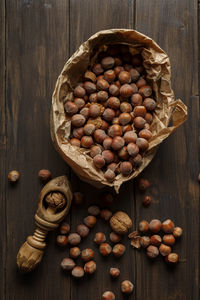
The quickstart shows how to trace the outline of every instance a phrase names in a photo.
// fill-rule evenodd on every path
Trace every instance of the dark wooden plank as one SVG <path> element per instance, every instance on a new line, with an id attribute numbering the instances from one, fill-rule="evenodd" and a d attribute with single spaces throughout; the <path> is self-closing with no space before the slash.
<path id="1" fill-rule="evenodd" d="M 141 32 L 150 36 L 167 52 L 170 58 L 172 67 L 172 84 L 176 97 L 181 99 L 188 105 L 189 111 L 187 122 L 180 128 L 166 141 L 161 146 L 155 158 L 148 168 L 144 171 L 143 176 L 149 178 L 152 183 L 152 188 L 148 191 L 153 197 L 153 204 L 148 208 L 144 209 L 141 204 L 144 195 L 136 192 L 137 216 L 137 221 L 144 219 L 150 220 L 153 218 L 158 218 L 162 220 L 169 218 L 173 219 L 177 225 L 183 226 L 184 234 L 181 240 L 174 246 L 174 250 L 178 252 L 180 256 L 180 263 L 174 270 L 170 270 L 161 259 L 151 263 L 147 258 L 144 253 L 137 253 L 136 259 L 137 267 L 136 295 L 138 300 L 147 299 L 199 299 L 198 283 L 199 279 L 199 244 L 197 241 L 199 234 L 199 188 L 197 180 L 197 176 L 199 171 L 199 157 L 198 153 L 199 145 L 199 131 L 198 133 L 199 119 L 198 78 L 197 49 L 197 1 L 169 1 L 163 0 L 155 1 L 141 0 L 136 2 L 136 29 Z"/>
<path id="2" fill-rule="evenodd" d="M 51 97 L 56 80 L 69 54 L 68 50 L 69 40 L 69 0 L 51 1 L 7 1 L 6 6 L 7 42 L 6 47 L 7 55 L 6 62 L 7 66 L 6 89 L 7 137 L 8 141 L 6 163 L 6 173 L 11 169 L 18 169 L 21 174 L 20 180 L 14 188 L 8 187 L 6 200 L 7 222 L 7 246 L 6 285 L 6 299 L 69 299 L 70 282 L 60 275 L 60 252 L 55 245 L 55 234 L 50 234 L 48 250 L 40 267 L 34 273 L 24 276 L 20 275 L 16 267 L 16 255 L 20 246 L 24 242 L 27 235 L 31 234 L 34 228 L 34 214 L 37 204 L 37 199 L 41 186 L 37 177 L 38 170 L 42 168 L 49 168 L 52 172 L 53 177 L 66 173 L 67 169 L 66 165 L 56 152 L 51 141 L 49 127 L 49 118 L 51 103 Z"/>
<path id="3" fill-rule="evenodd" d="M 5 296 L 5 286 L 6 252 L 6 237 L 5 233 L 6 233 L 5 210 L 5 199 L 6 199 L 5 195 L 6 191 L 5 182 L 5 166 L 6 144 L 6 129 L 5 106 L 5 73 L 6 69 L 5 62 L 5 1 L 1 1 L 0 4 L 0 43 L 1 47 L 0 56 L 0 97 L 1 101 L 0 110 L 0 168 L 1 172 L 0 181 L 1 190 L 0 205 L 0 218 L 1 222 L 2 230 L 0 238 L 0 265 L 2 266 L 0 272 L 0 297 L 2 300 Z"/>
<path id="4" fill-rule="evenodd" d="M 134 1 L 102 0 L 95 1 L 89 0 L 76 0 L 70 2 L 70 55 L 74 52 L 82 42 L 86 40 L 93 34 L 100 30 L 114 28 L 132 28 L 134 25 Z M 135 276 L 135 254 L 132 250 L 126 238 L 124 240 L 125 245 L 127 246 L 126 255 L 119 260 L 115 259 L 111 256 L 108 258 L 103 258 L 99 253 L 98 249 L 92 241 L 96 232 L 101 231 L 105 233 L 109 243 L 109 232 L 111 231 L 108 225 L 101 221 L 98 222 L 89 237 L 81 244 L 81 248 L 90 247 L 95 250 L 95 260 L 97 263 L 97 271 L 95 275 L 85 280 L 78 282 L 72 279 L 71 295 L 71 299 L 81 300 L 94 299 L 100 299 L 102 294 L 106 290 L 113 290 L 116 294 L 116 299 L 123 299 L 120 289 L 120 282 L 124 279 L 131 278 L 134 282 Z M 72 181 L 74 189 L 79 189 L 85 194 L 86 204 L 79 208 L 75 207 L 72 208 L 71 221 L 72 228 L 74 231 L 76 227 L 87 214 L 87 206 L 91 203 L 96 203 L 101 205 L 101 197 L 102 191 L 82 182 L 72 173 Z M 122 188 L 119 195 L 115 195 L 116 201 L 112 207 L 113 211 L 124 210 L 134 217 L 134 207 L 133 182 L 125 184 Z M 110 279 L 108 272 L 110 266 L 118 266 L 121 270 L 120 278 L 115 281 Z M 130 265 L 130 259 L 132 262 Z"/>

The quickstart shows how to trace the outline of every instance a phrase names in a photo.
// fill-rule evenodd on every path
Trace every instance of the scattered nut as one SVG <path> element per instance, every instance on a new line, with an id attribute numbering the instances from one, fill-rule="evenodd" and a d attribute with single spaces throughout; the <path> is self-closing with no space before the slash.
<path id="1" fill-rule="evenodd" d="M 102 300 L 115 300 L 115 294 L 113 292 L 109 291 L 105 291 L 102 296 Z"/>
<path id="2" fill-rule="evenodd" d="M 182 228 L 178 227 L 175 227 L 173 233 L 173 234 L 175 238 L 179 238 L 182 234 Z"/>
<path id="3" fill-rule="evenodd" d="M 122 282 L 121 285 L 121 289 L 122 293 L 127 294 L 129 294 L 133 292 L 134 287 L 133 283 L 128 280 L 126 280 Z"/>
<path id="4" fill-rule="evenodd" d="M 87 262 L 84 266 L 84 269 L 85 273 L 89 274 L 93 274 L 96 270 L 96 263 L 95 262 L 91 260 L 92 261 Z"/>
<path id="5" fill-rule="evenodd" d="M 72 234 L 69 234 L 68 238 L 68 242 L 72 245 L 74 246 L 78 245 L 81 241 L 81 238 L 79 234 L 75 233 L 70 233 Z"/>
<path id="6" fill-rule="evenodd" d="M 69 233 L 70 229 L 70 225 L 68 223 L 64 222 L 62 223 L 61 223 L 60 227 L 60 231 L 61 235 L 65 235 Z"/>
<path id="7" fill-rule="evenodd" d="M 70 256 L 73 258 L 78 258 L 76 257 L 80 256 L 80 254 L 81 252 L 79 247 L 72 247 L 74 248 L 70 248 Z"/>
<path id="8" fill-rule="evenodd" d="M 46 169 L 43 169 L 38 172 L 38 177 L 41 181 L 46 182 L 50 180 L 51 178 L 51 173 L 50 171 Z M 17 172 L 18 174 L 18 176 L 17 181 L 19 177 L 19 173 L 17 171 L 13 171 L 11 172 Z M 14 181 L 16 181 L 15 179 Z"/>
<path id="9" fill-rule="evenodd" d="M 75 278 L 80 278 L 84 276 L 84 269 L 83 268 L 79 266 L 75 266 L 72 271 L 72 276 Z"/>
<path id="10" fill-rule="evenodd" d="M 162 225 L 160 221 L 161 220 L 153 219 L 149 224 L 149 230 L 154 233 L 158 233 L 161 229 Z"/>
<path id="11" fill-rule="evenodd" d="M 93 216 L 96 216 L 100 214 L 100 210 L 98 206 L 93 205 L 88 208 L 88 213 Z"/>
<path id="12" fill-rule="evenodd" d="M 144 206 L 149 206 L 151 204 L 152 200 L 151 196 L 144 196 L 146 197 L 142 200 L 144 201 L 142 202 Z"/>
<path id="13" fill-rule="evenodd" d="M 103 209 L 102 211 L 101 209 L 100 215 L 103 220 L 107 221 L 111 218 L 112 214 L 112 212 L 111 211 L 107 209 Z"/>
<path id="14" fill-rule="evenodd" d="M 129 216 L 125 213 L 121 211 L 115 213 L 110 220 L 110 225 L 113 230 L 114 231 L 119 234 L 124 234 L 128 232 L 128 231 L 131 227 L 132 226 L 132 222 Z"/>
<path id="15" fill-rule="evenodd" d="M 56 239 L 56 241 L 57 245 L 62 247 L 66 246 L 68 242 L 68 238 L 64 235 L 58 235 Z"/>
<path id="16" fill-rule="evenodd" d="M 171 253 L 165 257 L 165 261 L 169 264 L 174 265 L 178 263 L 179 259 L 179 257 L 177 253 Z"/>
<path id="17" fill-rule="evenodd" d="M 147 256 L 150 258 L 155 258 L 159 255 L 159 251 L 157 247 L 152 245 L 150 245 L 149 247 L 148 245 L 146 252 L 147 250 Z"/>
<path id="18" fill-rule="evenodd" d="M 127 237 L 131 239 L 136 237 L 139 236 L 138 231 L 134 231 L 132 232 L 128 235 L 129 236 Z"/>
<path id="19" fill-rule="evenodd" d="M 147 236 L 143 236 L 141 237 L 140 238 L 140 243 L 143 248 L 145 248 L 149 246 L 150 244 L 150 238 Z"/>
<path id="20" fill-rule="evenodd" d="M 160 253 L 162 256 L 166 256 L 170 254 L 171 252 L 171 247 L 163 244 L 161 244 L 159 248 Z"/>
<path id="21" fill-rule="evenodd" d="M 121 236 L 120 235 L 115 233 L 116 232 L 111 232 L 110 234 L 110 238 L 111 242 L 116 243 L 117 243 L 121 240 Z"/>
<path id="22" fill-rule="evenodd" d="M 139 190 L 143 191 L 147 189 L 148 187 L 149 189 L 150 184 L 149 180 L 141 178 L 140 178 L 138 182 L 138 186 Z"/>
<path id="23" fill-rule="evenodd" d="M 152 235 L 150 239 L 150 244 L 154 246 L 158 246 L 157 247 L 161 245 L 162 239 L 159 235 Z"/>
<path id="24" fill-rule="evenodd" d="M 94 256 L 94 251 L 92 249 L 88 248 L 87 248 L 81 251 L 81 257 L 84 261 L 88 261 L 92 259 Z"/>
<path id="25" fill-rule="evenodd" d="M 173 234 L 165 234 L 163 237 L 163 243 L 166 245 L 173 246 L 175 243 L 175 238 Z"/>
<path id="26" fill-rule="evenodd" d="M 112 251 L 115 257 L 121 257 L 124 253 L 126 249 L 126 247 L 122 244 L 116 244 L 113 248 L 113 250 Z"/>
<path id="27" fill-rule="evenodd" d="M 108 256 L 112 251 L 112 247 L 107 243 L 102 243 L 99 248 L 100 253 L 104 256 Z"/>
<path id="28" fill-rule="evenodd" d="M 96 233 L 94 238 L 94 242 L 99 245 L 104 242 L 106 241 L 106 237 L 104 233 L 100 232 Z"/>
<path id="29" fill-rule="evenodd" d="M 140 237 L 141 236 L 135 236 L 131 241 L 131 245 L 133 248 L 140 249 L 141 248 Z"/>
<path id="30" fill-rule="evenodd" d="M 94 225 L 95 225 L 97 220 L 96 217 L 95 217 L 91 215 L 90 215 L 84 218 L 84 224 L 90 228 L 94 227 Z"/>
<path id="31" fill-rule="evenodd" d="M 74 263 L 73 259 L 69 258 L 64 258 L 61 263 L 61 267 L 62 269 L 67 271 L 72 270 L 75 266 L 75 261 Z"/>
<path id="32" fill-rule="evenodd" d="M 166 233 L 173 233 L 174 229 L 174 222 L 173 224 L 172 220 L 168 219 L 166 220 L 162 223 L 162 230 Z"/>
<path id="33" fill-rule="evenodd" d="M 80 236 L 82 238 L 86 237 L 89 233 L 89 229 L 86 225 L 82 224 L 80 224 L 79 226 L 78 224 L 76 231 Z"/>
<path id="34" fill-rule="evenodd" d="M 149 229 L 149 225 L 147 221 L 145 220 L 144 220 L 140 222 L 139 225 L 139 231 L 143 233 L 146 233 Z"/>

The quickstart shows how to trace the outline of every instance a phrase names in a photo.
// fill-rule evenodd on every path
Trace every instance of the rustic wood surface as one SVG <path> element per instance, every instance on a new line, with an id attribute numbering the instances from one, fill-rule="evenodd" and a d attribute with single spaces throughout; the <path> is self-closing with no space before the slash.
<path id="1" fill-rule="evenodd" d="M 157 300 L 199 300 L 199 294 L 199 185 L 197 179 L 199 171 L 199 107 L 198 74 L 198 0 L 123 0 L 71 0 L 19 1 L 3 0 L 0 3 L 0 100 L 0 151 L 1 188 L 0 207 L 1 232 L 0 239 L 0 299 L 7 300 L 27 299 L 32 300 L 78 300 L 101 299 L 102 292 L 111 289 L 117 294 L 116 299 Z M 141 202 L 144 195 L 139 192 L 134 181 L 123 184 L 112 210 L 122 209 L 130 214 L 134 221 L 134 226 L 142 219 L 160 218 L 162 220 L 169 217 L 173 219 L 177 225 L 183 227 L 184 235 L 174 248 L 180 255 L 180 262 L 174 270 L 168 268 L 161 258 L 151 263 L 142 251 L 133 251 L 125 237 L 124 241 L 127 247 L 126 255 L 118 260 L 112 258 L 102 259 L 92 242 L 93 234 L 98 230 L 109 232 L 108 226 L 100 221 L 89 237 L 84 242 L 81 247 L 90 246 L 96 250 L 97 271 L 95 275 L 79 281 L 75 281 L 61 272 L 60 265 L 62 258 L 66 256 L 68 250 L 60 250 L 55 244 L 56 233 L 49 233 L 47 250 L 41 265 L 32 274 L 20 275 L 16 266 L 16 255 L 20 246 L 28 235 L 33 233 L 34 225 L 34 214 L 37 204 L 37 197 L 42 186 L 37 177 L 38 169 L 49 168 L 54 176 L 66 174 L 71 178 L 74 190 L 80 190 L 85 194 L 86 203 L 80 208 L 73 206 L 67 219 L 73 231 L 87 213 L 87 203 L 99 203 L 102 192 L 80 181 L 62 160 L 52 145 L 49 130 L 49 116 L 52 94 L 56 80 L 65 62 L 81 43 L 94 33 L 100 30 L 110 28 L 133 28 L 153 38 L 169 55 L 172 66 L 172 83 L 176 98 L 181 98 L 189 108 L 188 121 L 182 126 L 161 145 L 156 156 L 147 169 L 143 172 L 143 176 L 150 179 L 152 185 L 149 191 L 153 198 L 153 204 L 148 208 L 143 208 Z M 136 284 L 134 294 L 127 298 L 120 293 L 120 281 L 128 278 Z M 21 174 L 20 180 L 14 187 L 7 183 L 7 173 L 16 168 Z M 115 281 L 109 279 L 108 268 L 113 265 L 120 266 L 121 272 L 120 278 Z"/>

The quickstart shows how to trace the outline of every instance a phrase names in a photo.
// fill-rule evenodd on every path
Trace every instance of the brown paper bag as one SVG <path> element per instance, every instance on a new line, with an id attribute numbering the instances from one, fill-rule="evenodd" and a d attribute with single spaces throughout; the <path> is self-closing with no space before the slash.
<path id="1" fill-rule="evenodd" d="M 112 29 L 98 32 L 81 45 L 66 63 L 56 83 L 52 99 L 52 107 L 50 125 L 51 123 L 51 134 L 54 145 L 63 158 L 73 169 L 81 179 L 98 187 L 102 187 L 106 185 L 111 186 L 118 192 L 122 183 L 136 177 L 152 160 L 160 143 L 165 139 L 179 126 L 186 120 L 187 114 L 187 108 L 181 100 L 174 100 L 174 94 L 171 85 L 170 76 L 171 78 L 171 71 L 169 59 L 166 53 L 150 38 L 134 30 L 124 29 Z M 66 118 L 63 103 L 68 99 L 73 99 L 73 89 L 77 83 L 81 81 L 84 73 L 93 63 L 98 53 L 104 49 L 106 49 L 106 45 L 120 43 L 128 44 L 132 54 L 141 52 L 143 58 L 148 80 L 152 85 L 157 103 L 152 125 L 152 130 L 153 136 L 150 141 L 148 151 L 144 154 L 143 161 L 140 167 L 134 170 L 132 174 L 126 177 L 121 174 L 117 175 L 112 184 L 105 180 L 103 171 L 95 169 L 91 157 L 87 154 L 89 150 L 72 146 L 68 141 L 71 129 L 71 124 L 70 119 Z M 171 119 L 172 125 L 168 126 Z"/>

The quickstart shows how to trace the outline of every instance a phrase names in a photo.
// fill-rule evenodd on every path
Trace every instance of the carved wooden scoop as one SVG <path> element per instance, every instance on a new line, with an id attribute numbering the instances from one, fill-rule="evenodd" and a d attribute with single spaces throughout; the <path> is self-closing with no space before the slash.
<path id="1" fill-rule="evenodd" d="M 72 193 L 71 189 L 70 184 L 66 176 L 61 176 L 54 179 L 47 183 L 41 191 L 39 196 L 37 212 L 36 211 L 35 217 L 36 229 L 33 236 L 28 236 L 26 241 L 21 247 L 17 255 L 17 264 L 20 271 L 24 273 L 32 271 L 40 262 L 42 259 L 46 245 L 45 241 L 48 231 L 53 230 L 58 227 L 60 222 L 61 222 L 68 212 L 70 208 L 72 199 Z"/>

